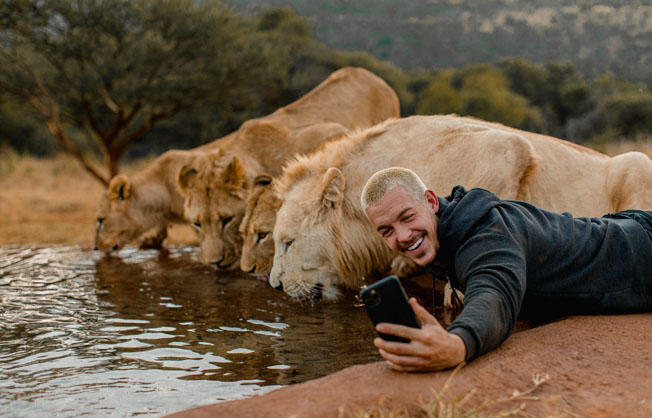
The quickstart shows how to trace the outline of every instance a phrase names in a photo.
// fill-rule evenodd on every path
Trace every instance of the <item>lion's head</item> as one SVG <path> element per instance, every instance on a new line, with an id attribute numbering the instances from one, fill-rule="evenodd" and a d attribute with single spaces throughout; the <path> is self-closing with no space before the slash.
<path id="1" fill-rule="evenodd" d="M 96 212 L 95 249 L 105 252 L 117 251 L 145 232 L 140 223 L 141 217 L 134 207 L 138 205 L 131 181 L 124 175 L 118 175 L 111 180 L 107 189 L 99 201 Z"/>
<path id="2" fill-rule="evenodd" d="M 178 184 L 180 192 L 185 198 L 185 216 L 194 228 L 198 236 L 200 247 L 200 258 L 203 263 L 213 265 L 221 269 L 238 269 L 242 242 L 239 227 L 245 211 L 248 192 L 248 183 L 244 167 L 238 158 L 226 156 L 221 152 L 215 152 L 197 157 L 194 161 L 182 167 L 178 175 Z"/>
<path id="3" fill-rule="evenodd" d="M 273 178 L 266 173 L 255 177 L 243 220 L 240 226 L 240 232 L 243 238 L 243 242 L 240 266 L 242 271 L 251 273 L 258 277 L 267 278 L 272 266 L 274 251 L 273 231 L 276 220 L 276 214 L 281 205 L 281 201 L 276 195 L 273 186 Z"/>
<path id="4" fill-rule="evenodd" d="M 283 202 L 278 212 L 274 232 L 275 252 L 273 265 L 270 276 L 270 284 L 276 288 L 281 288 L 288 294 L 296 299 L 311 298 L 336 299 L 341 285 L 351 288 L 359 288 L 368 272 L 375 274 L 378 266 L 388 266 L 393 256 L 359 208 L 359 203 L 345 195 L 346 180 L 342 171 L 330 166 L 323 174 L 307 176 L 286 189 L 281 185 L 278 192 Z"/>

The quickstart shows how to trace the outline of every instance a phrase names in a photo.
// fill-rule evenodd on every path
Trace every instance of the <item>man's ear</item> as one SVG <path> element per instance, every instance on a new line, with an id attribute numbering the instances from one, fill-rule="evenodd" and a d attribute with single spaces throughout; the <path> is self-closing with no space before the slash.
<path id="1" fill-rule="evenodd" d="M 243 199 L 246 199 L 246 192 L 248 188 L 248 184 L 246 174 L 246 169 L 238 158 L 234 155 L 233 159 L 224 170 L 222 174 L 222 180 L 229 191 L 235 195 Z"/>
<path id="2" fill-rule="evenodd" d="M 336 167 L 330 167 L 323 176 L 322 181 L 323 188 L 322 197 L 322 206 L 327 209 L 336 208 L 340 205 L 344 198 L 345 182 L 344 174 Z"/>
<path id="3" fill-rule="evenodd" d="M 122 175 L 116 175 L 110 182 L 108 188 L 108 195 L 110 200 L 120 200 L 124 201 L 130 198 L 132 194 L 132 186 L 129 180 L 126 176 Z"/>
<path id="4" fill-rule="evenodd" d="M 437 213 L 439 209 L 439 201 L 437 197 L 434 192 L 430 190 L 426 190 L 425 195 L 426 202 L 427 202 L 429 207 L 433 209 L 435 213 Z"/>

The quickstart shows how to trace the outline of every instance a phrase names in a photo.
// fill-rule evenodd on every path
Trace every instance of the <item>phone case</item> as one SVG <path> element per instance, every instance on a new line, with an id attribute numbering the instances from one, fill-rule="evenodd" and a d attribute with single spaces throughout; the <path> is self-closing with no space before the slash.
<path id="1" fill-rule="evenodd" d="M 412 309 L 408 302 L 407 296 L 397 276 L 393 275 L 385 278 L 361 290 L 360 295 L 364 303 L 368 313 L 374 326 L 381 322 L 385 322 L 394 323 L 416 328 L 421 328 Z M 406 338 L 380 333 L 379 336 L 384 339 L 389 341 L 410 342 Z"/>

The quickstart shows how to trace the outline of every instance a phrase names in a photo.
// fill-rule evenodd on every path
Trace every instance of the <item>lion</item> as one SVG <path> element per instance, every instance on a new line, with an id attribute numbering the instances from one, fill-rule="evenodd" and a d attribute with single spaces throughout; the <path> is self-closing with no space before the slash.
<path id="1" fill-rule="evenodd" d="M 268 276 L 271 269 L 274 252 L 273 231 L 276 220 L 276 213 L 281 206 L 281 202 L 276 195 L 274 190 L 273 177 L 268 174 L 261 174 L 254 179 L 244 216 L 239 228 L 243 241 L 240 262 L 240 267 L 242 271 L 250 273 L 263 280 L 268 280 Z"/>
<path id="2" fill-rule="evenodd" d="M 414 170 L 436 194 L 447 195 L 455 185 L 488 189 L 504 199 L 526 200 L 544 209 L 561 212 L 568 211 L 577 216 L 596 216 L 623 209 L 652 207 L 652 161 L 642 153 L 628 153 L 613 157 L 559 139 L 509 128 L 498 124 L 452 115 L 434 115 L 390 120 L 369 129 L 355 132 L 329 144 L 309 157 L 300 156 L 287 165 L 276 187 L 281 203 L 274 229 L 275 253 L 269 283 L 297 299 L 310 298 L 336 299 L 340 293 L 339 287 L 358 289 L 366 282 L 401 266 L 360 208 L 359 197 L 366 180 L 378 170 L 399 165 Z"/>
<path id="3" fill-rule="evenodd" d="M 101 198 L 96 209 L 95 249 L 105 252 L 117 251 L 129 243 L 145 235 L 141 246 L 145 248 L 160 248 L 167 235 L 167 227 L 169 223 L 185 221 L 183 207 L 184 200 L 177 188 L 176 174 L 181 167 L 191 161 L 199 154 L 216 145 L 217 141 L 191 151 L 171 150 L 162 154 L 144 168 L 130 177 L 118 175 L 111 180 L 107 189 Z"/>
<path id="4" fill-rule="evenodd" d="M 206 155 L 200 156 L 180 169 L 178 176 L 179 190 L 185 198 L 185 215 L 195 229 L 200 243 L 200 258 L 202 262 L 225 270 L 238 268 L 242 242 L 239 225 L 243 218 L 254 177 L 264 173 L 274 176 L 281 174 L 283 165 L 293 156 L 306 154 L 322 144 L 340 137 L 350 130 L 372 126 L 387 119 L 399 116 L 399 104 L 397 95 L 388 84 L 378 77 L 365 69 L 348 67 L 336 71 L 317 87 L 300 99 L 265 117 L 248 121 L 238 130 L 235 140 Z"/>
<path id="5" fill-rule="evenodd" d="M 129 177 L 121 175 L 114 177 L 98 203 L 96 214 L 95 248 L 105 252 L 117 251 L 132 241 L 145 235 L 142 247 L 160 248 L 167 234 L 167 225 L 172 222 L 186 222 L 183 204 L 185 200 L 177 188 L 179 170 L 200 155 L 223 148 L 234 151 L 236 155 L 253 155 L 256 160 L 269 158 L 275 168 L 268 172 L 280 172 L 281 162 L 285 160 L 285 155 L 297 142 L 304 145 L 299 151 L 309 150 L 322 141 L 325 133 L 330 137 L 343 133 L 348 127 L 368 126 L 381 121 L 385 112 L 392 116 L 398 115 L 398 98 L 392 89 L 376 76 L 361 68 L 344 68 L 333 73 L 329 78 L 303 97 L 267 116 L 245 122 L 238 130 L 220 139 L 183 153 L 179 151 L 162 155 L 142 170 Z M 258 146 L 256 138 L 278 146 L 275 150 Z M 234 143 L 240 141 L 249 145 L 234 150 Z M 120 189 L 130 191 L 126 195 L 118 193 Z"/>

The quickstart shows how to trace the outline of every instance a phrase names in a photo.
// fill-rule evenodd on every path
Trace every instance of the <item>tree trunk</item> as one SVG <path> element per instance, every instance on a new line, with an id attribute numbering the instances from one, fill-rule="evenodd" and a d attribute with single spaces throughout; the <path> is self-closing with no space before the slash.
<path id="1" fill-rule="evenodd" d="M 109 180 L 99 172 L 90 164 L 81 151 L 73 142 L 69 140 L 57 118 L 48 118 L 47 123 L 49 129 L 56 137 L 64 149 L 71 153 L 82 165 L 90 174 L 108 188 Z M 117 163 L 116 168 L 117 170 Z"/>

